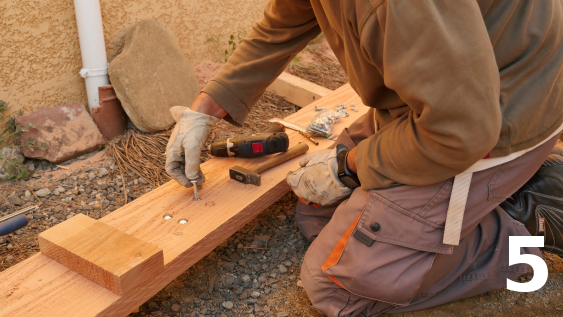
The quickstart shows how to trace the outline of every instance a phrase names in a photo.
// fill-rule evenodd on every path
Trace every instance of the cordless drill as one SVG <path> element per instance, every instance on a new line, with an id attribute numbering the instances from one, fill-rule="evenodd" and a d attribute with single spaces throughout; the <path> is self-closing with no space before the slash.
<path id="1" fill-rule="evenodd" d="M 287 151 L 289 144 L 289 139 L 285 131 L 285 127 L 278 123 L 272 123 L 265 129 L 259 133 L 254 134 L 237 136 L 237 137 L 224 140 L 217 140 L 210 144 L 207 150 L 211 155 L 221 157 L 232 157 L 249 158 L 267 155 Z"/>

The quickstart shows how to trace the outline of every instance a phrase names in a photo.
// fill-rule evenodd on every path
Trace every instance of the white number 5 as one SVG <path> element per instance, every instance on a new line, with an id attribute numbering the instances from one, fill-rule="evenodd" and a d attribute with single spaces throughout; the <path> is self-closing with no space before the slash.
<path id="1" fill-rule="evenodd" d="M 533 268 L 534 274 L 533 279 L 526 283 L 517 283 L 507 278 L 507 289 L 512 291 L 521 292 L 533 292 L 543 287 L 547 281 L 548 275 L 548 269 L 546 264 L 543 259 L 535 255 L 527 254 L 522 255 L 520 249 L 522 247 L 544 247 L 544 236 L 509 236 L 509 265 L 512 265 L 520 263 L 524 263 L 529 265 Z"/>

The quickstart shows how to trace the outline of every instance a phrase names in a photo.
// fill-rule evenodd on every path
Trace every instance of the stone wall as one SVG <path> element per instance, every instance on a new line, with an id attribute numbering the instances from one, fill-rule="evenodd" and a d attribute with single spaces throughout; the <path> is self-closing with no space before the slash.
<path id="1" fill-rule="evenodd" d="M 83 79 L 78 75 L 82 65 L 73 1 L 69 0 L 0 0 L 0 100 L 6 101 L 10 109 L 27 113 L 41 107 L 51 107 L 61 104 L 75 102 L 88 103 Z M 120 51 L 123 45 L 124 35 L 131 26 L 144 19 L 157 19 L 163 22 L 174 32 L 187 59 L 194 66 L 200 62 L 208 59 L 221 61 L 230 36 L 249 31 L 253 23 L 261 18 L 267 0 L 122 0 L 101 0 L 101 6 L 107 54 L 110 62 Z M 207 41 L 211 37 L 218 39 L 221 47 L 211 41 Z M 0 130 L 4 123 L 0 122 Z"/>

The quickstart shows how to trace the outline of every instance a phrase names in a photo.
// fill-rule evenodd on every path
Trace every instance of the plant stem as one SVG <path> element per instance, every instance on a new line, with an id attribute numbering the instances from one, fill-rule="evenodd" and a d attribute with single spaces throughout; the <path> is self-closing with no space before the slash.
<path id="1" fill-rule="evenodd" d="M 0 138 L 0 144 L 11 137 L 12 136 L 20 132 L 21 131 L 16 131 L 12 133 L 3 138 Z M 9 130 L 6 130 L 0 134 L 0 137 L 7 131 Z"/>

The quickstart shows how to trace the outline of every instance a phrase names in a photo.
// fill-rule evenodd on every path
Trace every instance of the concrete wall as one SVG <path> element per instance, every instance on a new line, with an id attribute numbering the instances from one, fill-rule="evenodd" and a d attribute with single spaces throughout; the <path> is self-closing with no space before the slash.
<path id="1" fill-rule="evenodd" d="M 0 0 L 0 100 L 4 100 L 13 111 L 21 110 L 25 113 L 41 107 L 52 107 L 63 103 L 78 102 L 88 104 L 83 80 L 79 74 L 82 65 L 73 4 L 73 0 Z M 157 19 L 165 23 L 176 35 L 187 59 L 194 66 L 200 62 L 208 59 L 220 61 L 224 58 L 215 43 L 207 41 L 211 37 L 218 38 L 223 50 L 226 48 L 229 36 L 244 31 L 249 31 L 253 23 L 261 18 L 266 0 L 101 0 L 102 15 L 108 60 L 111 61 L 121 50 L 125 34 L 130 27 L 139 21 L 146 19 Z M 0 129 L 4 123 L 0 122 Z"/>

